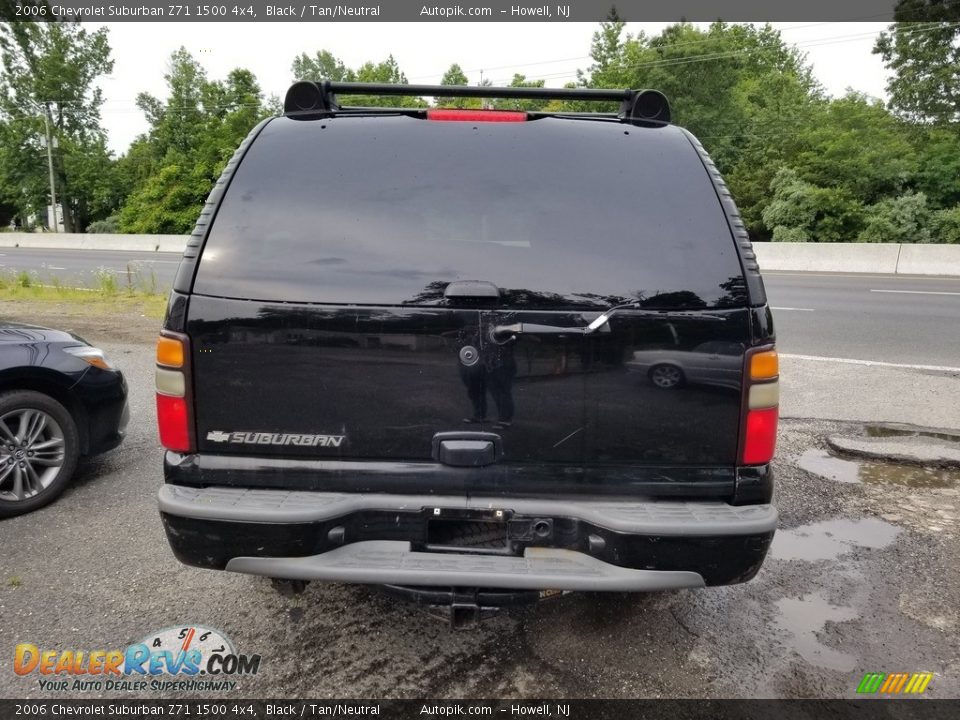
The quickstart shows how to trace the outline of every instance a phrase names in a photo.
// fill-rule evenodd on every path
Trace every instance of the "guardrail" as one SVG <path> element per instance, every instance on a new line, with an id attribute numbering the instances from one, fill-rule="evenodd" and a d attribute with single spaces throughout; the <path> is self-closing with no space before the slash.
<path id="1" fill-rule="evenodd" d="M 960 245 L 876 243 L 755 243 L 754 247 L 761 269 L 765 271 L 831 272 L 954 276 L 960 277 Z M 28 233 L 0 233 L 0 248 L 21 247 L 25 248 L 165 252 L 182 253 L 188 236 L 172 235 L 78 234 Z"/>

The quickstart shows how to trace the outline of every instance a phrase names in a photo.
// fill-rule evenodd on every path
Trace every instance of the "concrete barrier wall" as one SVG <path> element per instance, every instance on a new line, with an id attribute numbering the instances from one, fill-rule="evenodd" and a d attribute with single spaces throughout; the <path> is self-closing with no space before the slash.
<path id="1" fill-rule="evenodd" d="M 762 271 L 835 272 L 954 276 L 960 276 L 960 245 L 872 243 L 755 243 L 754 248 Z"/>
<path id="2" fill-rule="evenodd" d="M 168 252 L 182 253 L 188 236 L 174 235 L 93 234 L 37 233 L 0 233 L 0 247 L 19 247 L 39 249 L 85 249 L 94 250 Z"/>
<path id="3" fill-rule="evenodd" d="M 935 275 L 960 277 L 960 245 L 872 243 L 756 243 L 754 247 L 761 269 L 765 271 L 825 272 Z M 182 253 L 188 236 L 172 235 L 68 234 L 38 233 L 0 233 L 0 248 L 8 247 L 164 252 Z"/>
<path id="4" fill-rule="evenodd" d="M 902 244 L 897 272 L 903 274 L 930 275 L 960 275 L 960 245 Z"/>
<path id="5" fill-rule="evenodd" d="M 901 246 L 896 244 L 851 243 L 755 243 L 754 248 L 761 270 L 840 272 L 893 274 L 897 272 L 897 264 Z M 957 268 L 960 275 L 960 263 Z"/>

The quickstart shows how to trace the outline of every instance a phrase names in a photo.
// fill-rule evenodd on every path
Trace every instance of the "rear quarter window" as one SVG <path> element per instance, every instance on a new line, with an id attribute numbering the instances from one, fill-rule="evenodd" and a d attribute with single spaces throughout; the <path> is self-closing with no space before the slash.
<path id="1" fill-rule="evenodd" d="M 678 128 L 643 128 L 607 121 L 546 118 L 520 123 L 435 122 L 402 116 L 299 121 L 280 117 L 267 125 L 244 156 L 217 211 L 199 263 L 193 292 L 215 296 L 311 303 L 390 305 L 443 305 L 443 290 L 451 280 L 484 280 L 498 285 L 504 306 L 549 308 L 596 307 L 639 298 L 648 307 L 727 307 L 747 304 L 741 267 L 729 226 L 710 178 L 689 141 Z"/>

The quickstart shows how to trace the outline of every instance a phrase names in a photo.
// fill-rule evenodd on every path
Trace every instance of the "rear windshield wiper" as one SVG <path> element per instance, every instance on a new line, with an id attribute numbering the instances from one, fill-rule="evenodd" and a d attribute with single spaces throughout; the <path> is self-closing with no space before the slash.
<path id="1" fill-rule="evenodd" d="M 686 311 L 680 310 L 661 310 L 641 309 L 639 300 L 610 307 L 584 327 L 568 327 L 527 323 L 516 323 L 508 325 L 500 325 L 493 328 L 492 333 L 496 341 L 509 340 L 519 334 L 546 335 L 590 335 L 597 331 L 610 332 L 608 322 L 611 316 L 622 310 L 630 309 L 642 317 L 661 318 L 673 320 L 682 320 L 687 319 L 696 320 L 725 321 L 726 317 L 708 312 L 695 310 Z"/>
<path id="2" fill-rule="evenodd" d="M 727 317 L 703 311 L 691 310 L 682 311 L 642 309 L 639 300 L 614 306 L 606 310 L 589 324 L 584 330 L 584 334 L 590 334 L 607 324 L 611 316 L 624 309 L 631 309 L 636 314 L 648 317 L 660 317 L 672 319 L 693 319 L 702 320 L 725 321 Z"/>

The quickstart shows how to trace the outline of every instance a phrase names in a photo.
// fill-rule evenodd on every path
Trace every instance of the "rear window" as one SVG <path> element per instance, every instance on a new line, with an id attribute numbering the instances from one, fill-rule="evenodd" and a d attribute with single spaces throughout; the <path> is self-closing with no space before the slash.
<path id="1" fill-rule="evenodd" d="M 743 277 L 734 242 L 713 185 L 689 141 L 675 128 L 650 129 L 609 122 L 547 118 L 521 123 L 438 122 L 395 116 L 302 121 L 280 118 L 267 125 L 249 149 L 224 196 L 204 248 L 193 292 L 215 296 L 316 303 L 443 305 L 443 289 L 453 280 L 483 280 L 499 286 L 504 305 L 546 308 L 591 307 L 637 299 L 649 307 L 726 307 L 746 304 Z"/>

